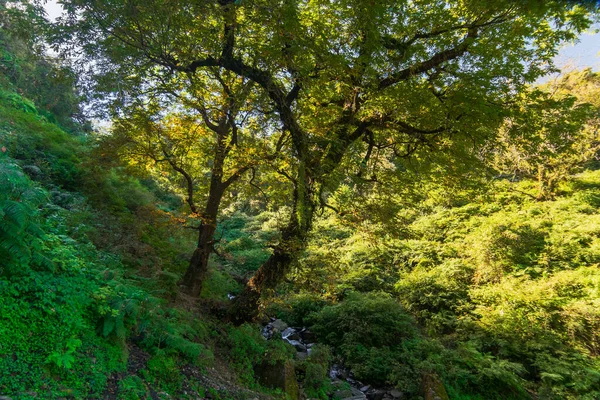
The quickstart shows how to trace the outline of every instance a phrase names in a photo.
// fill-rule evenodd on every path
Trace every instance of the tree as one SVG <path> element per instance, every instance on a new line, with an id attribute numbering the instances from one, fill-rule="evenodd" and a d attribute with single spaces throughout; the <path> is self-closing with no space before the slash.
<path id="1" fill-rule="evenodd" d="M 67 66 L 57 57 L 49 56 L 45 51 L 47 46 L 44 41 L 44 34 L 47 30 L 49 22 L 45 20 L 43 9 L 39 3 L 33 4 L 25 0 L 8 1 L 0 0 L 0 87 L 10 91 L 14 91 L 34 101 L 39 111 L 48 119 L 53 122 L 57 122 L 65 129 L 72 133 L 80 132 L 88 128 L 80 106 L 80 96 L 76 89 L 77 78 L 72 69 Z"/>
<path id="2" fill-rule="evenodd" d="M 577 33 L 589 27 L 592 6 L 568 5 L 561 1 L 448 1 L 438 0 L 396 1 L 349 0 L 332 2 L 223 0 L 191 3 L 174 1 L 103 1 L 69 0 L 64 3 L 71 16 L 63 25 L 63 31 L 72 36 L 101 67 L 97 70 L 122 85 L 135 88 L 141 83 L 203 73 L 214 68 L 227 71 L 254 82 L 265 96 L 264 111 L 275 110 L 279 126 L 291 136 L 294 162 L 285 172 L 294 183 L 293 212 L 272 255 L 250 281 L 237 302 L 234 312 L 235 319 L 244 320 L 253 317 L 262 289 L 278 283 L 305 244 L 316 209 L 326 201 L 327 193 L 339 183 L 340 163 L 361 152 L 364 157 L 355 157 L 355 169 L 370 162 L 373 147 L 386 148 L 396 156 L 409 156 L 424 145 L 430 149 L 474 146 L 494 132 L 506 111 L 508 100 L 549 69 L 558 43 L 575 38 Z"/>
<path id="3" fill-rule="evenodd" d="M 504 174 L 510 174 L 516 177 L 533 179 L 537 181 L 537 200 L 543 200 L 555 195 L 558 185 L 583 166 L 585 162 L 593 159 L 600 148 L 598 113 L 600 106 L 598 99 L 600 84 L 599 75 L 587 70 L 572 72 L 564 75 L 554 81 L 527 92 L 517 99 L 516 104 L 523 111 L 507 119 L 499 131 L 498 147 L 495 157 L 495 167 Z"/>
<path id="4" fill-rule="evenodd" d="M 156 101 L 144 104 L 136 104 L 128 108 L 124 116 L 115 120 L 113 135 L 108 140 L 122 157 L 149 171 L 167 172 L 169 176 L 176 175 L 193 220 L 198 221 L 200 225 L 191 227 L 198 231 L 198 240 L 187 270 L 180 283 L 188 294 L 195 297 L 199 296 L 208 269 L 209 257 L 214 252 L 215 234 L 219 212 L 226 192 L 243 177 L 246 172 L 252 171 L 254 180 L 259 160 L 274 160 L 284 144 L 285 135 L 278 135 L 279 140 L 274 145 L 274 149 L 269 153 L 269 140 L 259 138 L 261 132 L 256 132 L 259 121 L 251 116 L 251 108 L 247 105 L 251 96 L 252 82 L 226 74 L 222 75 L 218 73 L 192 78 L 185 94 L 172 89 L 173 96 L 179 99 L 186 109 L 177 113 L 173 112 L 163 117 L 164 111 Z M 248 129 L 240 124 L 242 120 L 255 129 Z M 209 92 L 210 96 L 197 93 L 202 91 Z"/>

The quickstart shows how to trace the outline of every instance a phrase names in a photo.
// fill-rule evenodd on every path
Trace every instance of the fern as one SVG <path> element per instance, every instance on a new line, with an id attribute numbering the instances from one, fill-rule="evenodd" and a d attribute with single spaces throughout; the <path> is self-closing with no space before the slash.
<path id="1" fill-rule="evenodd" d="M 27 222 L 28 216 L 30 215 L 31 211 L 27 205 L 11 200 L 5 200 L 3 209 L 4 213 L 4 219 L 8 221 L 13 223 L 17 229 L 23 229 Z"/>
<path id="2" fill-rule="evenodd" d="M 35 223 L 39 206 L 46 197 L 45 192 L 33 184 L 16 164 L 3 155 L 0 159 L 0 255 L 3 261 L 3 267 L 0 273 L 11 275 L 24 272 L 33 265 L 46 268 L 51 264 L 41 253 L 41 241 L 44 237 L 44 231 Z"/>

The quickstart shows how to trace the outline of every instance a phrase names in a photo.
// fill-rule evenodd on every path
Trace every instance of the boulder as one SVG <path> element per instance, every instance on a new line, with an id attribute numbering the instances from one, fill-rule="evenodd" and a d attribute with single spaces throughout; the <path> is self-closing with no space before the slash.
<path id="1" fill-rule="evenodd" d="M 303 330 L 300 334 L 303 341 L 307 343 L 311 343 L 316 342 L 316 335 L 309 330 Z"/>
<path id="2" fill-rule="evenodd" d="M 306 346 L 305 346 L 300 342 L 296 340 L 288 340 L 286 337 L 286 341 L 290 344 L 295 347 L 295 349 L 299 352 L 306 352 Z"/>
<path id="3" fill-rule="evenodd" d="M 396 389 L 393 389 L 389 391 L 389 395 L 390 394 L 392 398 L 396 399 L 400 399 L 403 397 L 403 393 L 400 391 Z"/>
<path id="4" fill-rule="evenodd" d="M 349 375 L 347 370 L 340 366 L 335 364 L 333 364 L 329 372 L 329 377 L 332 379 L 340 379 L 345 380 L 347 379 Z"/>
<path id="5" fill-rule="evenodd" d="M 295 370 L 293 362 L 289 360 L 288 360 L 275 363 L 274 365 L 264 362 L 255 367 L 254 371 L 257 379 L 260 384 L 266 387 L 273 388 L 279 388 L 287 395 L 290 400 L 299 400 L 299 387 L 296 378 Z"/>
<path id="6" fill-rule="evenodd" d="M 287 327 L 282 333 L 282 338 L 290 340 L 300 341 L 300 336 L 297 331 L 293 328 Z"/>
<path id="7" fill-rule="evenodd" d="M 262 335 L 265 339 L 270 340 L 273 336 L 274 331 L 272 326 L 269 324 L 264 327 L 262 331 Z"/>
<path id="8" fill-rule="evenodd" d="M 351 390 L 349 389 L 344 389 L 342 390 L 337 390 L 334 394 L 334 398 L 340 400 L 349 398 L 353 395 Z"/>
<path id="9" fill-rule="evenodd" d="M 384 396 L 386 393 L 384 390 L 376 389 L 371 389 L 365 393 L 368 400 L 382 400 Z"/>
<path id="10" fill-rule="evenodd" d="M 351 388 L 352 396 L 348 398 L 345 399 L 348 400 L 366 400 L 366 396 L 363 392 L 358 389 L 354 387 Z"/>
<path id="11" fill-rule="evenodd" d="M 288 326 L 285 322 L 280 319 L 277 319 L 270 324 L 275 331 L 281 332 L 285 331 L 288 327 Z"/>
<path id="12" fill-rule="evenodd" d="M 348 384 L 340 380 L 336 380 L 332 382 L 333 387 L 337 389 L 333 395 L 334 399 L 343 400 L 366 400 L 367 398 L 364 393 L 363 393 L 358 389 L 354 387 L 348 388 Z"/>
<path id="13" fill-rule="evenodd" d="M 42 176 L 42 172 L 40 168 L 38 166 L 34 165 L 27 165 L 22 167 L 23 170 L 34 180 L 41 177 Z M 1 397 L 0 397 L 1 400 L 3 398 Z"/>
<path id="14" fill-rule="evenodd" d="M 422 387 L 423 395 L 425 400 L 449 400 L 449 397 L 445 388 L 438 376 L 431 374 L 424 374 L 422 380 Z"/>

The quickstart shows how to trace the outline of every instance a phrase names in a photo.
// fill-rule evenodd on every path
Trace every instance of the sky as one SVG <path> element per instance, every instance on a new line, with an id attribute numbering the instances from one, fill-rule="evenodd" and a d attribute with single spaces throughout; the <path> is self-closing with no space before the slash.
<path id="1" fill-rule="evenodd" d="M 559 68 L 573 69 L 574 68 L 580 69 L 590 67 L 596 71 L 600 71 L 600 33 L 591 33 L 582 35 L 577 43 L 564 44 L 554 61 Z M 56 0 L 49 0 L 44 7 L 50 19 L 53 20 L 62 14 L 62 7 L 58 4 Z"/>
<path id="2" fill-rule="evenodd" d="M 596 71 L 600 71 L 600 33 L 588 33 L 579 37 L 579 43 L 563 45 L 557 57 L 555 57 L 555 62 L 558 67 L 565 67 L 572 65 L 579 68 L 590 67 Z"/>
<path id="3" fill-rule="evenodd" d="M 54 20 L 62 14 L 62 6 L 58 4 L 56 0 L 48 0 L 44 6 L 44 8 L 49 18 L 54 21 Z"/>

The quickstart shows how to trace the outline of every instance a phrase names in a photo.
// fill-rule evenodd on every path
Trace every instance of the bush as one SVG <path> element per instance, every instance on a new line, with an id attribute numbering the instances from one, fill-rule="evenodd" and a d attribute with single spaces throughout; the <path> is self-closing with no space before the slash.
<path id="1" fill-rule="evenodd" d="M 291 359 L 295 355 L 295 350 L 292 346 L 281 340 L 273 340 L 267 341 L 261 334 L 260 330 L 256 325 L 245 324 L 239 327 L 228 327 L 227 334 L 224 345 L 225 345 L 230 364 L 238 374 L 239 378 L 246 384 L 253 385 L 257 384 L 254 377 L 254 367 L 266 361 L 274 365 L 278 362 Z"/>
<path id="2" fill-rule="evenodd" d="M 331 361 L 331 351 L 326 345 L 316 344 L 311 349 L 310 355 L 304 360 L 297 362 L 296 367 L 297 375 L 299 375 L 299 380 L 304 390 L 304 392 L 308 398 L 319 398 L 324 400 L 328 399 L 328 394 L 332 389 L 331 382 L 327 374 L 330 361 Z"/>
<path id="3" fill-rule="evenodd" d="M 292 295 L 287 297 L 282 301 L 275 301 L 270 304 L 267 313 L 269 315 L 273 315 L 285 321 L 292 326 L 300 327 L 308 325 L 307 318 L 311 313 L 319 311 L 328 303 L 318 295 L 307 293 L 301 293 L 303 294 Z"/>
<path id="4" fill-rule="evenodd" d="M 416 332 L 413 320 L 400 304 L 389 295 L 381 292 L 364 294 L 356 293 L 349 293 L 345 300 L 335 305 L 324 307 L 321 311 L 310 316 L 309 321 L 312 325 L 311 329 L 316 333 L 320 341 L 326 344 L 351 348 L 353 344 L 360 344 L 366 347 L 379 347 L 395 345 L 403 339 L 414 337 Z"/>
<path id="5" fill-rule="evenodd" d="M 413 320 L 406 312 L 400 304 L 389 295 L 384 293 L 370 293 L 364 294 L 350 293 L 345 300 L 335 305 L 325 307 L 320 311 L 309 316 L 308 320 L 311 324 L 311 329 L 318 337 L 320 342 L 327 344 L 333 347 L 346 365 L 352 368 L 359 379 L 381 384 L 389 381 L 391 372 L 396 362 L 390 352 L 390 348 L 400 346 L 403 340 L 414 338 L 417 333 Z"/>
<path id="6" fill-rule="evenodd" d="M 435 268 L 424 268 L 418 267 L 410 272 L 402 274 L 396 286 L 397 295 L 403 305 L 427 328 L 429 333 L 448 333 L 456 329 L 458 316 L 468 304 L 469 300 L 468 293 L 473 273 L 472 267 L 463 264 L 460 259 L 449 259 Z"/>
<path id="7" fill-rule="evenodd" d="M 146 387 L 144 381 L 140 377 L 136 376 L 128 376 L 119 382 L 119 387 L 118 400 L 139 400 L 146 399 L 147 392 Z"/>
<path id="8" fill-rule="evenodd" d="M 178 392 L 180 390 L 183 376 L 178 367 L 178 360 L 174 357 L 159 353 L 148 361 L 146 370 L 142 371 L 142 373 L 147 381 L 167 392 L 174 393 Z"/>

